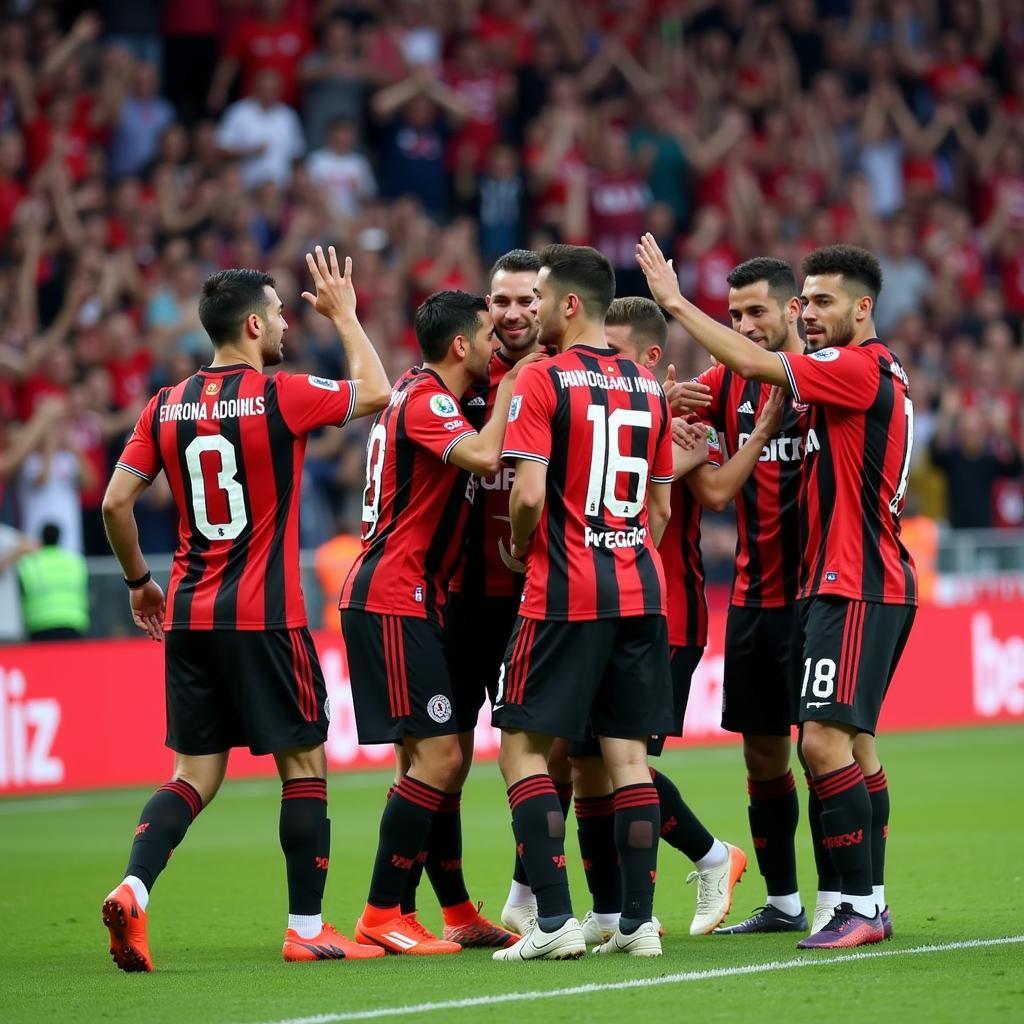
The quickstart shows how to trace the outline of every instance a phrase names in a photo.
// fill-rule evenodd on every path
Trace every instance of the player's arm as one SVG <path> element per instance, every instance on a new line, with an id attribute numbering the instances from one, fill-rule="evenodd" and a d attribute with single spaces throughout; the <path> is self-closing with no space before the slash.
<path id="1" fill-rule="evenodd" d="M 506 374 L 496 390 L 494 404 L 490 419 L 478 433 L 470 434 L 459 440 L 448 456 L 448 462 L 479 476 L 493 476 L 501 468 L 501 455 L 513 393 L 518 375 L 522 368 L 544 358 L 543 354 L 535 353 L 520 360 Z"/>
<path id="2" fill-rule="evenodd" d="M 672 484 L 653 482 L 649 484 L 647 500 L 648 504 L 648 519 L 651 536 L 655 546 L 659 545 L 671 515 L 670 498 Z"/>
<path id="3" fill-rule="evenodd" d="M 317 293 L 302 292 L 302 297 L 333 324 L 344 347 L 354 394 L 354 404 L 350 417 L 360 417 L 376 413 L 385 407 L 390 399 L 391 385 L 379 356 L 362 327 L 356 314 L 356 295 L 352 280 L 352 259 L 346 256 L 344 263 L 344 274 L 340 272 L 335 246 L 328 246 L 329 264 L 321 246 L 316 246 L 315 255 L 307 252 L 306 259 Z"/>
<path id="4" fill-rule="evenodd" d="M 644 273 L 653 297 L 668 313 L 676 319 L 699 344 L 720 362 L 745 378 L 769 383 L 789 389 L 789 382 L 785 368 L 776 354 L 764 350 L 728 327 L 714 320 L 682 296 L 672 261 L 667 261 L 653 236 L 647 232 L 637 246 L 637 260 Z"/>
<path id="5" fill-rule="evenodd" d="M 759 462 L 764 447 L 778 431 L 781 421 L 785 398 L 782 389 L 774 387 L 749 438 L 728 461 L 718 466 L 708 461 L 686 476 L 686 484 L 697 499 L 702 505 L 717 512 L 722 512 L 742 487 Z"/>
<path id="6" fill-rule="evenodd" d="M 515 465 L 516 473 L 509 501 L 512 544 L 511 553 L 514 558 L 521 559 L 525 553 L 542 515 L 546 497 L 546 486 L 547 464 L 531 459 L 517 459 Z"/>
<path id="7" fill-rule="evenodd" d="M 132 581 L 146 579 L 145 583 L 130 590 L 130 602 L 133 621 L 153 639 L 158 641 L 163 639 L 164 594 L 158 584 L 149 577 L 149 570 L 139 544 L 134 508 L 137 500 L 149 485 L 149 481 L 137 473 L 119 466 L 114 469 L 102 502 L 102 516 L 109 543 L 120 564 L 125 580 Z"/>

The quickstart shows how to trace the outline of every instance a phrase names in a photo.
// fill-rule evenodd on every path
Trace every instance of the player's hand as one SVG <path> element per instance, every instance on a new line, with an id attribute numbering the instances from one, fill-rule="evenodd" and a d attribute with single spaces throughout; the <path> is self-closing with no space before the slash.
<path id="1" fill-rule="evenodd" d="M 506 373 L 502 382 L 507 381 L 514 382 L 523 368 L 528 365 L 535 363 L 548 358 L 547 354 L 543 352 L 538 351 L 529 354 L 516 362 Z"/>
<path id="2" fill-rule="evenodd" d="M 644 274 L 653 297 L 659 305 L 666 308 L 677 299 L 682 298 L 677 277 L 672 260 L 666 260 L 653 235 L 648 231 L 642 237 L 636 248 L 636 259 Z"/>
<path id="3" fill-rule="evenodd" d="M 133 622 L 153 640 L 159 642 L 164 639 L 163 621 L 166 605 L 163 591 L 155 581 L 150 579 L 145 585 L 130 592 L 130 603 Z"/>
<path id="4" fill-rule="evenodd" d="M 702 442 L 706 444 L 706 427 L 700 424 L 686 422 L 685 418 L 677 417 L 672 420 L 672 439 L 674 444 L 687 451 L 691 451 L 697 448 Z"/>
<path id="5" fill-rule="evenodd" d="M 704 424 L 691 424 L 682 419 L 674 419 L 673 424 L 673 478 L 677 480 L 708 462 L 708 426 Z"/>
<path id="6" fill-rule="evenodd" d="M 682 413 L 698 411 L 707 407 L 711 404 L 711 390 L 709 386 L 692 380 L 682 381 L 676 381 L 674 365 L 670 364 L 667 370 L 666 377 L 663 387 L 666 398 L 673 413 Z"/>
<path id="7" fill-rule="evenodd" d="M 317 294 L 306 291 L 301 296 L 322 315 L 331 320 L 344 316 L 356 316 L 356 295 L 352 280 L 352 259 L 346 256 L 344 263 L 344 275 L 340 271 L 335 246 L 328 246 L 328 258 L 325 258 L 322 246 L 317 245 L 314 253 L 306 253 L 306 262 L 311 274 Z"/>
<path id="8" fill-rule="evenodd" d="M 522 574 L 526 572 L 526 566 L 523 560 L 525 554 L 521 557 L 516 557 L 512 554 L 512 550 L 519 550 L 514 548 L 514 544 L 510 539 L 510 547 L 507 549 L 504 542 L 500 537 L 498 543 L 500 557 L 503 563 L 510 571 Z"/>
<path id="9" fill-rule="evenodd" d="M 777 433 L 781 426 L 785 405 L 786 394 L 782 388 L 777 386 L 771 386 L 769 396 L 756 422 L 756 427 L 771 437 Z"/>

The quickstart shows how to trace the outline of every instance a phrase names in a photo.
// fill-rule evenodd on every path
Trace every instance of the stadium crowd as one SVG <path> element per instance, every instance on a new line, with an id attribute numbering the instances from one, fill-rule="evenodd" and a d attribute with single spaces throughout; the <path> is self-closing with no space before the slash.
<path id="1" fill-rule="evenodd" d="M 204 276 L 231 265 L 272 272 L 289 320 L 286 367 L 333 378 L 346 374 L 331 327 L 300 301 L 305 252 L 320 241 L 353 256 L 361 319 L 393 379 L 418 359 L 411 312 L 439 287 L 483 291 L 489 262 L 510 248 L 559 241 L 595 245 L 613 261 L 620 295 L 647 293 L 633 247 L 648 229 L 674 257 L 684 291 L 704 310 L 727 321 L 725 273 L 745 257 L 768 254 L 798 265 L 806 251 L 835 241 L 863 245 L 878 254 L 886 278 L 876 325 L 909 370 L 916 407 L 915 468 L 908 507 L 965 528 L 1023 523 L 1020 451 L 1024 405 L 1024 7 L 1018 0 L 568 0 L 555 4 L 505 0 L 177 0 L 172 4 L 98 0 L 89 6 L 22 1 L 0 23 L 0 519 L 34 537 L 50 521 L 71 549 L 106 554 L 99 504 L 114 461 L 145 400 L 157 387 L 183 379 L 212 355 L 196 311 Z M 313 546 L 358 522 L 365 422 L 311 438 L 303 483 L 302 543 Z M 177 535 L 170 491 L 158 481 L 136 508 L 144 550 L 171 551 Z M 669 357 L 682 375 L 703 370 L 707 358 L 673 323 Z"/>

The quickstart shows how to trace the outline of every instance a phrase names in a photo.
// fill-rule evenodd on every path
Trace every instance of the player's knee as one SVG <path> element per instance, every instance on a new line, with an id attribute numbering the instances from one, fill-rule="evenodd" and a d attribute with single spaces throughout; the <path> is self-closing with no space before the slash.
<path id="1" fill-rule="evenodd" d="M 803 761 L 813 775 L 819 775 L 844 767 L 852 759 L 852 740 L 843 730 L 816 723 L 806 723 L 801 738 L 801 752 Z"/>
<path id="2" fill-rule="evenodd" d="M 744 758 L 747 771 L 751 778 L 761 781 L 777 778 L 783 775 L 789 770 L 790 754 L 790 742 L 788 737 L 764 736 L 744 736 L 743 743 Z"/>

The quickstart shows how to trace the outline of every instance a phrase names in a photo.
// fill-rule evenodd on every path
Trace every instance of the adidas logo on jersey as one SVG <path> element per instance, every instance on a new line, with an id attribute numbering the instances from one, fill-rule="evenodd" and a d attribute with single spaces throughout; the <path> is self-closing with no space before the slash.
<path id="1" fill-rule="evenodd" d="M 472 407 L 481 407 L 486 405 L 486 400 L 481 396 L 476 396 L 468 401 L 465 405 Z"/>
<path id="2" fill-rule="evenodd" d="M 750 401 L 748 399 L 738 407 L 737 412 L 741 414 L 754 414 L 755 411 Z"/>

